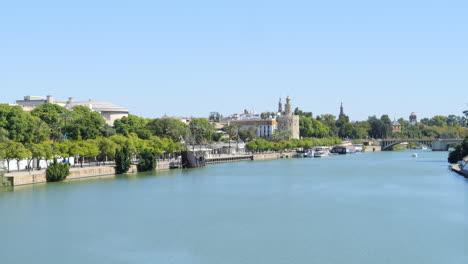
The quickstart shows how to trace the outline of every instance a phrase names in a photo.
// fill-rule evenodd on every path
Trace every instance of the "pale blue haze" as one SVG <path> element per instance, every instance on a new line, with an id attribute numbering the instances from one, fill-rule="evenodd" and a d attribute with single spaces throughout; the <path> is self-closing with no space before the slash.
<path id="1" fill-rule="evenodd" d="M 216 110 L 226 115 L 246 108 L 260 111 L 275 110 L 278 97 L 292 96 L 294 105 L 318 114 L 325 113 L 338 113 L 339 102 L 344 101 L 346 113 L 354 120 L 365 119 L 368 115 L 388 113 L 392 117 L 407 117 L 413 110 L 422 117 L 438 114 L 460 114 L 468 106 L 468 1 L 458 1 L 237 1 L 20 1 L 2 1 L 0 5 L 0 102 L 11 103 L 25 95 L 54 95 L 59 99 L 65 99 L 69 96 L 84 100 L 91 99 L 110 101 L 129 108 L 132 113 L 149 117 L 157 117 L 164 114 L 206 116 L 211 111 Z"/>

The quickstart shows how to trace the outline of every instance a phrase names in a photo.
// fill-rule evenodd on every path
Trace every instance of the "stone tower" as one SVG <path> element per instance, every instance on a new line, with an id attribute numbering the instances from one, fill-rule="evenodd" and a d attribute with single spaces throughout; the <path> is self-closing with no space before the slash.
<path id="1" fill-rule="evenodd" d="M 288 95 L 286 99 L 285 110 L 285 115 L 287 116 L 291 116 L 292 114 L 291 98 Z"/>
<path id="2" fill-rule="evenodd" d="M 281 98 L 279 100 L 278 109 L 278 113 L 280 113 L 280 115 L 283 111 L 282 105 Z"/>
<path id="3" fill-rule="evenodd" d="M 285 131 L 290 131 L 291 133 L 291 139 L 298 139 L 300 138 L 299 129 L 299 117 L 298 115 L 294 115 L 292 111 L 291 98 L 288 96 L 286 99 L 285 110 L 284 115 L 281 115 L 277 117 L 278 126 L 278 130 Z"/>

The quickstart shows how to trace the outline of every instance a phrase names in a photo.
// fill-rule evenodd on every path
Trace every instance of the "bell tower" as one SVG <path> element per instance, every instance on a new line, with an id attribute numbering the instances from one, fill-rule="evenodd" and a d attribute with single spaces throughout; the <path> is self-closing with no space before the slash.
<path id="1" fill-rule="evenodd" d="M 280 115 L 283 111 L 282 105 L 281 98 L 279 99 L 278 108 L 278 113 L 280 113 Z"/>

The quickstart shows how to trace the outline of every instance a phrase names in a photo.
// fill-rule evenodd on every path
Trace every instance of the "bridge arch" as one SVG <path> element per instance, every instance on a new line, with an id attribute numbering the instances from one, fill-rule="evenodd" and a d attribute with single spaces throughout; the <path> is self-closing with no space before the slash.
<path id="1" fill-rule="evenodd" d="M 394 146 L 407 142 L 407 143 L 412 142 L 418 143 L 431 149 L 433 148 L 432 141 L 433 140 L 412 140 L 410 139 L 406 140 L 402 140 L 396 139 L 394 140 L 388 140 L 382 141 L 382 150 L 384 151 L 388 150 Z"/>

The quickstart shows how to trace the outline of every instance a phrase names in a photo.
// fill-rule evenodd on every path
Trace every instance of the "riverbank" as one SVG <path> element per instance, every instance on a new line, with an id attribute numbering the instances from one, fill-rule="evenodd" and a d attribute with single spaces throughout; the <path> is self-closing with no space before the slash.
<path id="1" fill-rule="evenodd" d="M 285 158 L 290 158 L 295 154 L 292 152 L 272 152 L 270 153 L 244 154 L 236 155 L 223 154 L 210 157 L 206 159 L 207 164 L 213 164 L 233 162 L 243 161 L 266 160 Z M 114 165 L 103 165 L 101 166 L 95 166 L 70 168 L 70 174 L 65 181 L 69 181 L 90 178 L 115 175 Z M 11 172 L 5 174 L 6 179 L 10 182 L 12 186 L 17 186 L 35 184 L 46 183 L 46 177 L 45 170 L 34 170 L 30 171 Z M 181 169 L 180 161 L 176 160 L 166 160 L 164 161 L 158 161 L 157 164 L 156 171 L 162 171 L 172 169 Z M 137 173 L 136 165 L 132 165 L 128 173 Z"/>
<path id="2" fill-rule="evenodd" d="M 461 169 L 459 164 L 454 164 L 449 166 L 450 170 L 455 172 L 460 175 L 466 177 L 464 178 L 468 178 L 468 171 L 464 170 Z"/>

